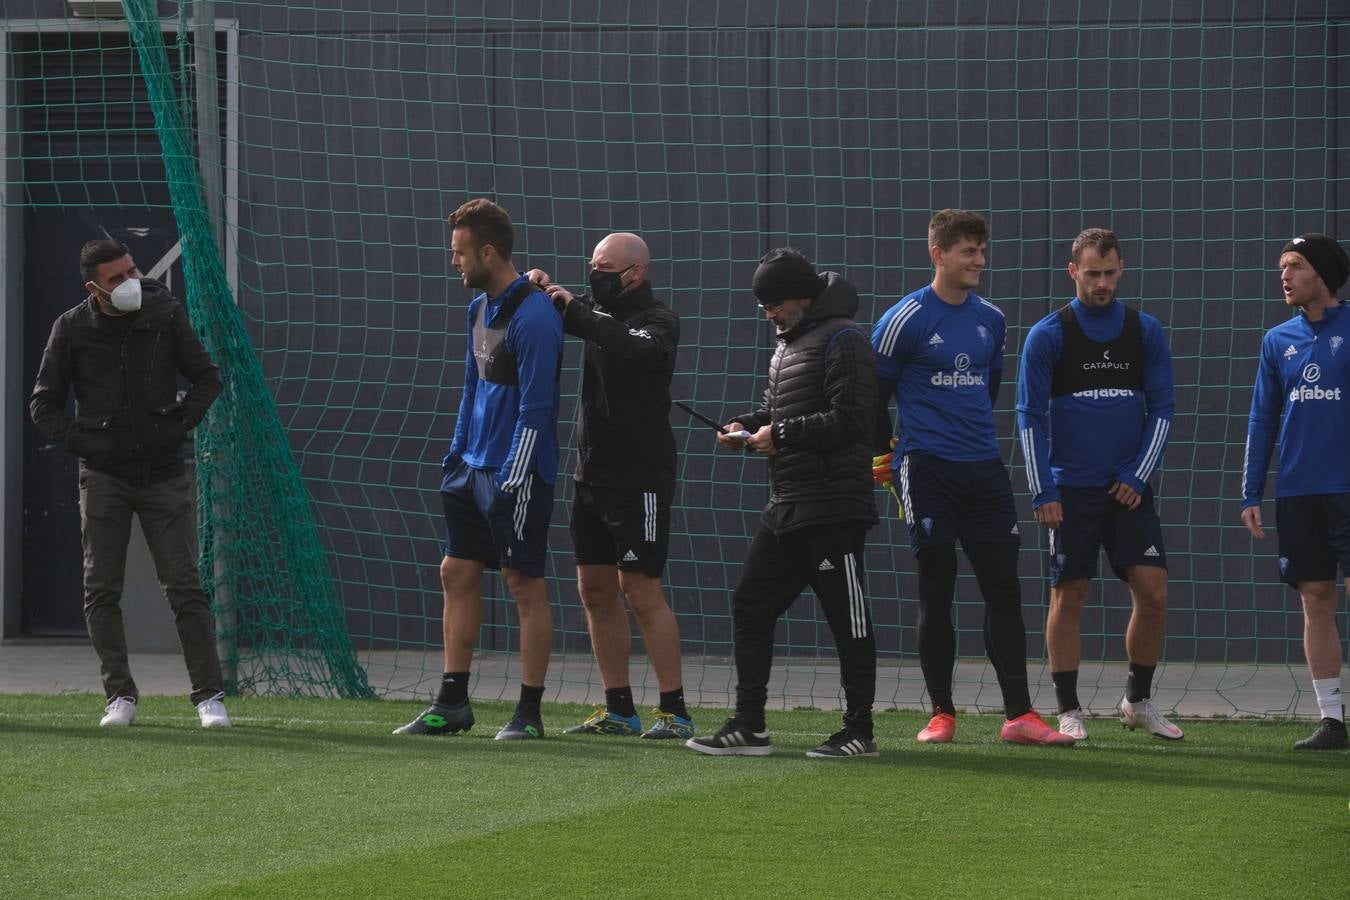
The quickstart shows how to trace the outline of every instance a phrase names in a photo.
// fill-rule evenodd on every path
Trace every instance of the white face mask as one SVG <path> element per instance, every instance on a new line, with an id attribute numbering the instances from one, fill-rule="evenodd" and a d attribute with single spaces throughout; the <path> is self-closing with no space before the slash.
<path id="1" fill-rule="evenodd" d="M 116 309 L 124 313 L 137 312 L 142 306 L 142 296 L 141 283 L 139 279 L 128 279 L 116 287 L 109 296 L 111 305 Z"/>

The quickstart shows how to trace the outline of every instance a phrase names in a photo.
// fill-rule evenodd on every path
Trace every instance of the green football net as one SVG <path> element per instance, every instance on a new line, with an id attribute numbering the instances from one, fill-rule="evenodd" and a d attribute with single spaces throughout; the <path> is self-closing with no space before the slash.
<path id="1" fill-rule="evenodd" d="M 182 249 L 182 295 L 228 386 L 196 436 L 203 565 L 238 691 L 430 697 L 441 673 L 441 458 L 453 429 L 464 368 L 467 292 L 449 267 L 447 213 L 469 197 L 491 196 L 513 215 L 519 268 L 540 267 L 568 286 L 583 286 L 590 248 L 609 231 L 635 230 L 654 250 L 653 286 L 683 320 L 674 394 L 719 420 L 755 405 L 774 341 L 747 288 L 757 260 L 770 247 L 793 245 L 858 286 L 864 325 L 931 278 L 923 237 L 930 213 L 949 205 L 986 212 L 994 234 L 982 293 L 1003 308 L 1011 327 L 997 422 L 1023 520 L 1022 574 L 1034 699 L 1043 712 L 1055 709 L 1044 658 L 1046 537 L 1032 522 L 1012 412 L 1019 349 L 1031 325 L 1071 297 L 1067 247 L 1081 228 L 1103 224 L 1121 235 L 1127 269 L 1121 295 L 1165 323 L 1175 361 L 1177 412 L 1157 491 L 1171 575 L 1168 639 L 1154 694 L 1163 708 L 1189 714 L 1311 714 L 1296 597 L 1276 581 L 1274 540 L 1252 542 L 1237 517 L 1250 386 L 1262 333 L 1285 316 L 1273 265 L 1283 241 L 1304 230 L 1350 235 L 1350 178 L 1344 173 L 1347 23 L 1324 12 L 1295 19 L 1279 4 L 1246 4 L 1186 17 L 1161 1 L 1109 12 L 1094 4 L 898 4 L 882 13 L 875 4 L 562 4 L 551 8 L 352 2 L 127 3 L 107 19 L 69 17 L 64 3 L 7 4 L 8 166 L 23 177 L 5 205 L 112 222 L 129 205 L 171 214 Z M 715 452 L 709 431 L 673 409 L 681 467 L 665 586 L 681 628 L 686 695 L 697 704 L 726 707 L 734 696 L 730 596 L 767 490 L 761 461 Z M 869 533 L 866 582 L 880 647 L 879 708 L 923 705 L 915 636 L 917 585 L 905 529 L 888 494 L 877 493 L 882 522 Z M 547 570 L 556 630 L 548 697 L 598 701 L 602 693 L 575 587 L 568 525 L 581 348 L 569 338 L 562 381 L 561 468 Z M 841 702 L 831 637 L 808 592 L 780 623 L 771 704 L 832 707 Z M 1105 571 L 1085 609 L 1081 700 L 1107 713 L 1123 691 L 1128 592 Z M 513 698 L 519 681 L 517 616 L 500 577 L 488 574 L 474 696 Z M 963 562 L 955 610 L 959 637 L 958 706 L 1001 709 L 998 687 L 982 652 L 983 603 Z M 655 703 L 656 683 L 635 624 L 632 681 L 640 702 Z M 139 253 L 141 235 L 107 228 Z"/>

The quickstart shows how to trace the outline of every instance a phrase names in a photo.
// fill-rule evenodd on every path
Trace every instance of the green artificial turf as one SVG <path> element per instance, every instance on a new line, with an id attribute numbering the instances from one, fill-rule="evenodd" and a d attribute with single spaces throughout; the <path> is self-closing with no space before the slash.
<path id="1" fill-rule="evenodd" d="M 998 717 L 962 716 L 956 745 L 923 747 L 912 742 L 923 716 L 892 712 L 877 715 L 881 760 L 807 760 L 802 753 L 837 727 L 837 714 L 812 711 L 770 712 L 775 754 L 765 758 L 709 758 L 673 742 L 559 734 L 587 712 L 579 707 L 545 706 L 546 741 L 499 744 L 491 737 L 511 712 L 505 703 L 474 704 L 479 723 L 469 735 L 432 738 L 389 735 L 421 708 L 416 703 L 233 698 L 233 730 L 203 733 L 184 699 L 144 697 L 137 726 L 116 731 L 97 728 L 101 699 L 90 695 L 0 695 L 0 897 L 181 895 L 227 897 L 482 895 L 569 896 L 1147 896 L 1273 897 L 1346 896 L 1350 889 L 1350 753 L 1293 753 L 1310 722 L 1188 721 L 1186 741 L 1169 745 L 1106 719 L 1094 720 L 1091 740 L 1075 748 L 1014 747 L 998 743 Z M 701 733 L 716 730 L 726 712 L 697 710 Z"/>

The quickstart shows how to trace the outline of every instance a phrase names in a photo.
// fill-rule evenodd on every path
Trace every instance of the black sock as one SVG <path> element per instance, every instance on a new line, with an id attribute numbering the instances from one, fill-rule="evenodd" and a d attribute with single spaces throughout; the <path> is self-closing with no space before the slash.
<path id="1" fill-rule="evenodd" d="M 447 706 L 454 706 L 467 701 L 467 686 L 469 678 L 469 672 L 444 672 L 442 680 L 435 702 L 440 705 Z"/>
<path id="2" fill-rule="evenodd" d="M 664 712 L 671 713 L 686 719 L 690 718 L 685 702 L 682 686 L 670 691 L 660 691 L 659 709 Z"/>
<path id="3" fill-rule="evenodd" d="M 616 715 L 624 717 L 633 717 L 636 713 L 631 686 L 625 686 L 620 688 L 605 689 L 605 698 L 607 710 Z"/>
<path id="4" fill-rule="evenodd" d="M 1151 685 L 1156 666 L 1146 666 L 1131 662 L 1128 669 L 1126 697 L 1128 701 L 1133 703 L 1151 698 Z"/>
<path id="5" fill-rule="evenodd" d="M 1075 710 L 1081 707 L 1077 692 L 1078 670 L 1068 670 L 1057 672 L 1051 672 L 1051 676 L 1058 703 L 1058 710 L 1062 712 Z"/>
<path id="6" fill-rule="evenodd" d="M 544 686 L 534 687 L 521 683 L 520 699 L 517 706 L 517 711 L 530 712 L 536 715 L 540 715 L 540 705 L 544 691 Z"/>

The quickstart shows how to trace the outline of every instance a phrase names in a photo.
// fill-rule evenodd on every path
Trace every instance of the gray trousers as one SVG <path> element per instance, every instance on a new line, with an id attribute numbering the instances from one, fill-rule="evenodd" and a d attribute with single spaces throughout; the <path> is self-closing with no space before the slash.
<path id="1" fill-rule="evenodd" d="M 222 691 L 222 680 L 209 601 L 203 589 L 197 563 L 196 523 L 187 475 L 142 487 L 81 465 L 80 470 L 80 503 L 84 561 L 84 612 L 90 639 L 99 658 L 106 698 L 139 696 L 128 665 L 125 631 L 120 604 L 133 514 L 138 515 L 160 584 L 170 604 L 191 683 L 191 701 L 196 704 Z"/>

